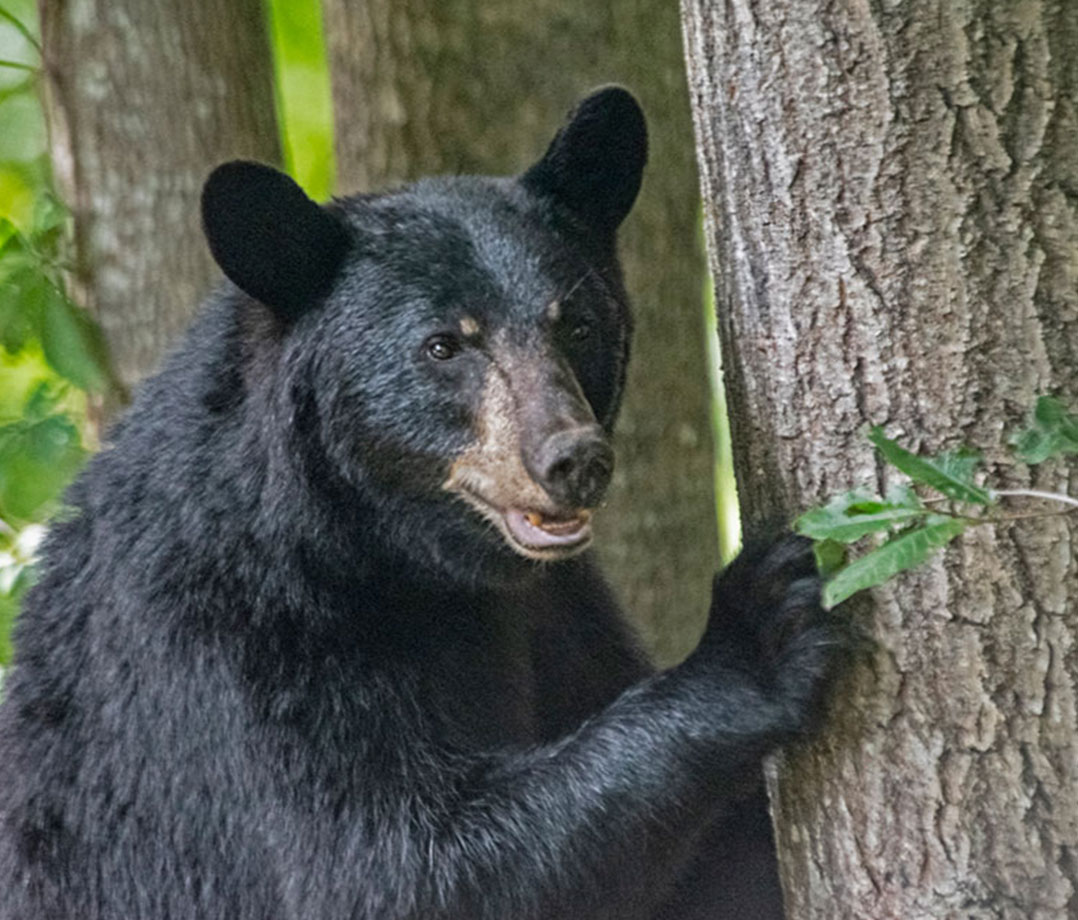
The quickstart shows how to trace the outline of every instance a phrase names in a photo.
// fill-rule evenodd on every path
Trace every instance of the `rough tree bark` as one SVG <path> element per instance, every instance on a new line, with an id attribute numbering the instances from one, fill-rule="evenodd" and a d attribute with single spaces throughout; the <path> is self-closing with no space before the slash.
<path id="1" fill-rule="evenodd" d="M 1078 387 L 1078 4 L 1048 0 L 801 0 L 683 0 L 683 14 L 712 264 L 715 272 L 740 492 L 749 520 L 804 507 L 852 485 L 882 480 L 862 433 L 870 421 L 914 447 L 938 448 L 962 441 L 983 448 L 1000 486 L 1027 486 L 1025 475 L 1003 465 L 1006 437 L 1039 393 L 1056 389 L 1075 405 Z M 842 688 L 828 737 L 807 749 L 791 749 L 777 764 L 771 790 L 788 910 L 793 918 L 1078 918 L 1078 524 L 1071 515 L 973 529 L 939 563 L 873 593 L 875 602 L 850 609 L 879 645 Z M 1032 474 L 1035 486 L 1078 494 L 1078 468 L 1056 463 Z"/>
<path id="2" fill-rule="evenodd" d="M 568 4 L 555 0 L 504 3 L 446 0 L 324 0 L 325 18 L 333 78 L 339 187 L 344 191 L 375 190 L 427 173 L 515 173 L 536 159 L 573 102 L 600 82 L 623 82 L 638 94 L 649 116 L 651 160 L 642 195 L 622 234 L 622 251 L 635 307 L 636 333 L 626 402 L 618 432 L 618 470 L 609 503 L 598 519 L 599 549 L 607 571 L 662 662 L 676 660 L 695 644 L 706 608 L 710 577 L 717 563 L 705 351 L 701 336 L 703 262 L 696 241 L 698 195 L 676 6 L 648 0 Z"/>
<path id="3" fill-rule="evenodd" d="M 199 227 L 198 197 L 204 177 L 217 162 L 236 156 L 276 162 L 280 157 L 273 98 L 272 65 L 260 0 L 194 0 L 182 3 L 147 0 L 40 0 L 48 123 L 54 168 L 63 199 L 74 212 L 77 262 L 72 282 L 75 295 L 100 321 L 120 384 L 127 389 L 149 372 L 180 331 L 187 326 L 214 273 Z"/>

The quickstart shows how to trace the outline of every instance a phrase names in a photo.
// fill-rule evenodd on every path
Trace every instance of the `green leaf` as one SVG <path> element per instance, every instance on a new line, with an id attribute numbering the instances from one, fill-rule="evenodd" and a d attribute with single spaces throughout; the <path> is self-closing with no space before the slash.
<path id="1" fill-rule="evenodd" d="M 0 252 L 2 252 L 3 248 L 11 237 L 18 234 L 17 228 L 13 222 L 6 217 L 0 216 Z"/>
<path id="2" fill-rule="evenodd" d="M 0 6 L 0 18 L 10 23 L 22 36 L 25 41 L 36 51 L 40 54 L 42 51 L 41 44 L 28 26 L 5 6 Z M 31 15 L 26 9 L 26 16 Z"/>
<path id="3" fill-rule="evenodd" d="M 818 572 L 822 578 L 828 578 L 840 569 L 846 564 L 846 547 L 841 543 L 831 540 L 818 540 L 813 543 L 813 550 Z"/>
<path id="4" fill-rule="evenodd" d="M 40 293 L 43 277 L 31 267 L 21 270 L 0 281 L 0 344 L 10 356 L 22 351 L 38 326 L 41 302 Z M 2 277 L 3 262 L 0 262 L 0 277 Z"/>
<path id="5" fill-rule="evenodd" d="M 1057 456 L 1078 453 L 1078 415 L 1068 414 L 1062 402 L 1051 396 L 1040 396 L 1036 402 L 1030 427 L 1015 434 L 1009 439 L 1017 458 L 1023 462 L 1032 465 L 1040 463 Z"/>
<path id="6" fill-rule="evenodd" d="M 17 161 L 28 162 L 46 151 L 46 139 L 44 122 L 40 102 L 30 93 L 9 97 L 0 108 L 0 161 Z"/>
<path id="7" fill-rule="evenodd" d="M 22 416 L 25 421 L 32 422 L 40 421 L 54 413 L 63 395 L 62 390 L 48 380 L 42 380 L 27 395 L 23 409 Z"/>
<path id="8" fill-rule="evenodd" d="M 0 217 L 0 282 L 4 282 L 13 276 L 29 270 L 36 270 L 39 266 L 28 245 L 26 240 L 10 221 Z"/>
<path id="9" fill-rule="evenodd" d="M 37 249 L 51 254 L 55 252 L 69 214 L 68 210 L 51 194 L 41 193 L 35 200 L 30 237 L 32 245 Z"/>
<path id="10" fill-rule="evenodd" d="M 1012 436 L 1010 441 L 1017 459 L 1029 465 L 1036 465 L 1045 461 L 1057 453 L 1055 439 L 1041 431 L 1028 429 Z"/>
<path id="11" fill-rule="evenodd" d="M 793 524 L 797 532 L 817 540 L 830 540 L 842 543 L 851 543 L 869 534 L 884 531 L 915 521 L 927 512 L 911 489 L 894 495 L 900 500 L 883 500 L 861 489 L 850 491 L 835 497 L 824 507 L 813 509 L 800 516 Z"/>
<path id="12" fill-rule="evenodd" d="M 84 311 L 73 304 L 56 287 L 46 283 L 40 317 L 40 337 L 46 360 L 55 371 L 82 389 L 89 391 L 101 391 L 106 384 L 104 348 L 98 328 Z"/>
<path id="13" fill-rule="evenodd" d="M 938 457 L 921 457 L 906 450 L 884 435 L 882 428 L 877 426 L 871 430 L 869 438 L 888 462 L 910 477 L 914 482 L 930 486 L 953 500 L 985 505 L 994 503 L 990 493 L 973 482 L 973 475 L 980 461 L 980 455 L 966 448 L 942 454 Z"/>
<path id="14" fill-rule="evenodd" d="M 49 502 L 56 499 L 81 466 L 87 454 L 81 446 L 78 428 L 67 415 L 55 414 L 35 422 L 19 421 L 0 428 L 0 507 L 5 517 L 21 521 L 34 521 Z"/>
<path id="15" fill-rule="evenodd" d="M 896 536 L 865 556 L 855 560 L 839 571 L 824 585 L 823 596 L 824 607 L 830 609 L 859 591 L 881 584 L 903 571 L 911 569 L 921 564 L 934 552 L 944 546 L 965 529 L 966 521 L 932 514 L 926 520 L 925 525 Z"/>
<path id="16" fill-rule="evenodd" d="M 924 508 L 923 504 L 910 483 L 904 482 L 895 482 L 890 485 L 887 490 L 885 500 L 890 504 L 894 506 Z"/>
<path id="17" fill-rule="evenodd" d="M 8 99 L 17 96 L 33 92 L 35 74 L 31 73 L 24 79 L 10 85 L 0 87 L 0 106 Z"/>

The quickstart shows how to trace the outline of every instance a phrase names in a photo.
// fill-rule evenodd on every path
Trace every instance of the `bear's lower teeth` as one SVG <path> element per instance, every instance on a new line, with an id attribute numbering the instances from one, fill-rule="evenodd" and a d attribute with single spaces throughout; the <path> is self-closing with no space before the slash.
<path id="1" fill-rule="evenodd" d="M 591 514 L 587 511 L 582 511 L 570 519 L 552 520 L 545 518 L 540 512 L 527 512 L 524 517 L 533 526 L 550 533 L 559 534 L 572 533 L 582 528 L 588 521 Z"/>

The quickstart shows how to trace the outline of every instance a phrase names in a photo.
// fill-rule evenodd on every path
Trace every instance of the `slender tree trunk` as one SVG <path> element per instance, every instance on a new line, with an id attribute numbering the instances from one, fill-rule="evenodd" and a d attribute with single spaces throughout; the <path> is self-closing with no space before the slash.
<path id="1" fill-rule="evenodd" d="M 222 160 L 240 156 L 275 162 L 280 158 L 275 120 L 271 60 L 260 0 L 191 0 L 183 3 L 154 0 L 40 0 L 49 129 L 54 167 L 62 194 L 75 216 L 77 264 L 73 278 L 75 293 L 101 323 L 120 384 L 127 389 L 153 369 L 164 350 L 189 322 L 214 273 L 199 228 L 198 196 L 207 171 Z"/>
<path id="2" fill-rule="evenodd" d="M 862 435 L 868 422 L 883 424 L 909 446 L 935 449 L 963 441 L 983 448 L 991 468 L 1006 457 L 1005 440 L 1038 393 L 1056 389 L 1076 405 L 1078 380 L 1078 4 L 1045 0 L 888 0 L 683 0 L 683 16 L 740 491 L 749 519 L 796 510 L 852 485 L 885 479 Z M 1078 528 L 1073 515 L 974 528 L 937 564 L 874 592 L 874 603 L 851 607 L 878 645 L 841 689 L 830 731 L 821 743 L 787 752 L 776 765 L 771 789 L 788 911 L 793 918 L 1078 918 Z M 1078 494 L 1078 469 L 1057 464 L 1036 469 L 1032 485 Z M 1031 484 L 1001 464 L 993 481 L 1009 488 Z"/>
<path id="3" fill-rule="evenodd" d="M 625 407 L 618 433 L 618 471 L 608 507 L 599 516 L 599 548 L 607 571 L 662 661 L 677 660 L 695 643 L 705 614 L 711 574 L 717 564 L 705 350 L 702 340 L 702 262 L 696 240 L 698 194 L 676 6 L 650 0 L 572 4 L 550 0 L 485 3 L 474 0 L 369 0 L 324 0 L 337 118 L 337 157 L 342 191 L 373 190 L 427 173 L 516 173 L 538 158 L 573 102 L 600 82 L 623 82 L 638 94 L 648 113 L 652 158 L 639 203 L 621 235 L 628 288 L 635 302 L 636 332 Z"/>

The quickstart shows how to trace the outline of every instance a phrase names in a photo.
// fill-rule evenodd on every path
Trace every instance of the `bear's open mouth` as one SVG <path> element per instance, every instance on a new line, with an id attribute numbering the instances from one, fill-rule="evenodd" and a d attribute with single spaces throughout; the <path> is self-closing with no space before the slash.
<path id="1" fill-rule="evenodd" d="M 574 548 L 591 537 L 591 512 L 587 510 L 578 510 L 568 515 L 557 516 L 547 515 L 541 512 L 510 508 L 502 513 L 507 529 L 515 541 L 528 549 L 547 550 L 554 548 Z"/>
<path id="2" fill-rule="evenodd" d="M 554 512 L 513 506 L 501 507 L 486 498 L 473 488 L 457 483 L 454 489 L 499 530 L 512 548 L 522 555 L 536 560 L 551 561 L 572 555 L 589 545 L 592 537 L 591 520 L 592 511 L 588 509 L 573 509 Z"/>

